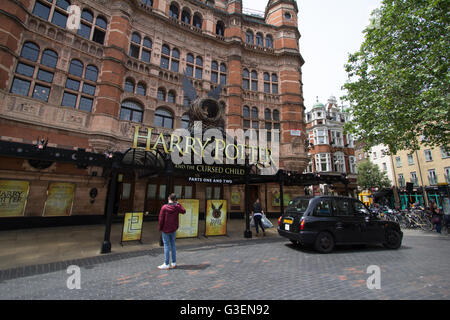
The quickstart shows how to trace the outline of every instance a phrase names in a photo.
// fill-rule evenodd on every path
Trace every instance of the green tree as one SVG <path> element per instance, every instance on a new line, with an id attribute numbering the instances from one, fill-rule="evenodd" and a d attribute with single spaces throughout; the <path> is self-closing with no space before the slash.
<path id="1" fill-rule="evenodd" d="M 449 105 L 450 91 L 449 75 L 450 41 L 450 13 L 448 0 L 383 0 L 381 8 L 373 12 L 371 24 L 364 30 L 365 38 L 359 51 L 349 55 L 349 61 L 345 66 L 349 81 L 342 87 L 348 92 L 342 99 L 350 102 L 350 110 L 353 120 L 344 126 L 346 130 L 365 142 L 368 148 L 381 143 L 387 145 L 393 155 L 399 150 L 418 150 L 423 136 L 425 145 L 432 146 L 447 146 L 450 140 L 450 109 Z"/>
<path id="2" fill-rule="evenodd" d="M 376 188 L 381 189 L 387 187 L 391 187 L 391 182 L 387 176 L 386 172 L 380 170 L 378 166 L 374 164 L 369 161 L 363 161 L 358 164 L 358 177 L 357 181 L 358 185 L 363 189 L 367 189 Z"/>

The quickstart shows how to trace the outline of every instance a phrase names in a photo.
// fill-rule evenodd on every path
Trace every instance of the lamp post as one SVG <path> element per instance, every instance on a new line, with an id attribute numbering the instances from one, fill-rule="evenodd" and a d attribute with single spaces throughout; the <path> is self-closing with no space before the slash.
<path id="1" fill-rule="evenodd" d="M 111 182 L 109 187 L 108 196 L 106 215 L 105 228 L 104 240 L 101 249 L 101 254 L 111 253 L 111 244 L 110 239 L 112 219 L 114 207 L 117 185 L 118 174 L 123 155 L 119 152 L 115 152 L 112 156 L 106 155 L 107 158 L 112 159 L 111 174 Z"/>
<path id="2" fill-rule="evenodd" d="M 244 232 L 244 237 L 247 238 L 252 238 L 252 233 L 250 229 L 250 209 L 249 188 L 249 177 L 250 171 L 249 160 L 246 156 L 245 163 L 245 210 L 246 228 Z"/>

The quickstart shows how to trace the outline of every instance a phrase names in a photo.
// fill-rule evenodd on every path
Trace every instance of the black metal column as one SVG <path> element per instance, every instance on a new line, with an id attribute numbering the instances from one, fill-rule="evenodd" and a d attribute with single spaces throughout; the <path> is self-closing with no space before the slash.
<path id="1" fill-rule="evenodd" d="M 249 187 L 249 176 L 250 172 L 248 163 L 248 159 L 246 159 L 245 178 L 245 211 L 246 229 L 244 232 L 244 237 L 247 238 L 252 238 L 252 233 L 250 229 L 250 208 Z"/>
<path id="2" fill-rule="evenodd" d="M 283 187 L 284 177 L 284 173 L 282 172 L 280 176 L 280 208 L 280 212 L 282 216 L 284 212 L 284 196 Z"/>

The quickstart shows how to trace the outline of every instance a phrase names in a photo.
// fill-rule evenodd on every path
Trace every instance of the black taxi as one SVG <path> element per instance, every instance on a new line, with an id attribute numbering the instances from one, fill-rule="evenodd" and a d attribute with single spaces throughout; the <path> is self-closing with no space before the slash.
<path id="1" fill-rule="evenodd" d="M 401 246 L 403 234 L 398 223 L 390 221 L 381 220 L 368 209 L 363 203 L 356 199 L 348 197 L 330 196 L 317 196 L 313 197 L 301 196 L 291 200 L 283 215 L 279 218 L 278 235 L 288 238 L 292 243 L 300 245 L 313 245 L 316 250 L 323 253 L 329 253 L 334 249 L 335 245 L 346 244 L 381 244 L 390 249 L 397 249 Z"/>

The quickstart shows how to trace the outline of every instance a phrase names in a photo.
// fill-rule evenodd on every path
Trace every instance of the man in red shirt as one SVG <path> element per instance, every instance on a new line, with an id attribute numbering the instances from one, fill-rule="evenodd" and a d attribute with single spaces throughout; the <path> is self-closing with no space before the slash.
<path id="1" fill-rule="evenodd" d="M 162 233 L 162 237 L 164 245 L 165 263 L 157 267 L 162 270 L 166 270 L 170 268 L 176 268 L 176 249 L 175 244 L 176 234 L 179 224 L 179 214 L 185 214 L 186 210 L 177 202 L 177 198 L 176 194 L 172 193 L 168 199 L 168 204 L 162 206 L 159 216 L 159 229 Z M 172 251 L 172 262 L 169 266 L 170 258 L 170 251 Z"/>

